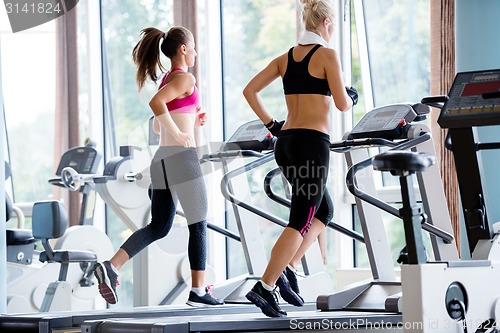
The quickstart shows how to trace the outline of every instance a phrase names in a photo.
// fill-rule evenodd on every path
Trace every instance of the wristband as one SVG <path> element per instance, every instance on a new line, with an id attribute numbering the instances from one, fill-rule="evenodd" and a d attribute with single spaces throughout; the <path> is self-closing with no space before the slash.
<path id="1" fill-rule="evenodd" d="M 272 118 L 270 122 L 266 124 L 265 125 L 266 128 L 268 128 L 274 124 L 274 119 Z"/>

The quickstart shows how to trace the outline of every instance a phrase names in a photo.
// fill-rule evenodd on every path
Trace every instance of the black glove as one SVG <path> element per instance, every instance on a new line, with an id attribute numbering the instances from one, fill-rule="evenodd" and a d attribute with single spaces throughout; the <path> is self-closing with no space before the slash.
<path id="1" fill-rule="evenodd" d="M 273 119 L 273 121 L 272 122 L 265 125 L 268 130 L 270 131 L 273 136 L 277 136 L 281 130 L 282 127 L 285 121 L 283 120 L 279 122 Z"/>
<path id="2" fill-rule="evenodd" d="M 347 87 L 345 88 L 347 93 L 352 100 L 353 102 L 353 106 L 357 104 L 358 102 L 358 91 L 353 87 Z"/>

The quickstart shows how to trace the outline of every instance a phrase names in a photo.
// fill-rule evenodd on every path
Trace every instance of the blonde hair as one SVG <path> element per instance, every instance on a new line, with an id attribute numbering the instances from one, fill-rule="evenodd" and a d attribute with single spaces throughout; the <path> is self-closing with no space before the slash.
<path id="1" fill-rule="evenodd" d="M 303 6 L 302 11 L 302 19 L 306 30 L 311 31 L 317 31 L 325 19 L 329 19 L 333 21 L 335 17 L 335 8 L 333 2 L 330 0 L 300 0 Z"/>

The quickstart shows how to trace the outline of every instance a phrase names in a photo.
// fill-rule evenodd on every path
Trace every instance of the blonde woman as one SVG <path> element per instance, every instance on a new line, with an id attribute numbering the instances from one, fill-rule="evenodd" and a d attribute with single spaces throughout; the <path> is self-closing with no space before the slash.
<path id="1" fill-rule="evenodd" d="M 278 286 L 281 297 L 290 304 L 301 306 L 304 302 L 300 295 L 294 267 L 300 260 L 314 240 L 322 233 L 333 216 L 333 203 L 325 187 L 328 175 L 330 149 L 330 114 L 332 99 L 337 109 L 342 112 L 348 111 L 356 102 L 358 97 L 355 88 L 345 88 L 339 57 L 336 51 L 327 46 L 334 32 L 335 20 L 335 9 L 332 0 L 300 0 L 303 5 L 302 16 L 305 27 L 305 32 L 296 45 L 287 52 L 274 59 L 248 83 L 243 92 L 248 104 L 273 135 L 277 136 L 275 151 L 276 162 L 291 185 L 292 190 L 291 207 L 288 226 L 284 230 L 273 247 L 268 265 L 262 277 L 245 297 L 260 308 L 263 313 L 270 317 L 286 316 L 286 312 L 280 309 L 274 289 Z M 282 79 L 288 114 L 285 121 L 275 121 L 263 104 L 259 92 L 278 78 Z"/>

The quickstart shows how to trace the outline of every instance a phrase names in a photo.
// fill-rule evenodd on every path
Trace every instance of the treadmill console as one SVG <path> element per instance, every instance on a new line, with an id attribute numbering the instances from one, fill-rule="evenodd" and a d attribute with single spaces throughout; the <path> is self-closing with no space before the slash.
<path id="1" fill-rule="evenodd" d="M 100 156 L 95 149 L 91 147 L 84 146 L 80 147 L 73 148 L 65 152 L 62 157 L 56 172 L 56 176 L 61 176 L 62 170 L 66 167 L 70 167 L 74 169 L 78 174 L 92 174 L 96 172 L 100 161 Z"/>
<path id="2" fill-rule="evenodd" d="M 381 138 L 391 140 L 401 138 L 401 135 L 404 134 L 404 129 L 407 124 L 415 120 L 417 115 L 411 105 L 407 104 L 393 104 L 373 109 L 373 110 L 364 115 L 362 119 L 358 122 L 349 134 L 349 139 L 370 138 Z"/>
<path id="3" fill-rule="evenodd" d="M 225 150 L 252 150 L 256 151 L 269 150 L 273 149 L 274 140 L 271 134 L 265 126 L 260 120 L 254 120 L 241 125 L 229 139 L 226 144 Z"/>
<path id="4" fill-rule="evenodd" d="M 438 119 L 439 125 L 443 128 L 465 128 L 475 126 L 500 125 L 500 69 L 494 70 L 467 72 L 457 73 L 454 81 L 449 93 L 448 100 L 444 105 Z"/>

